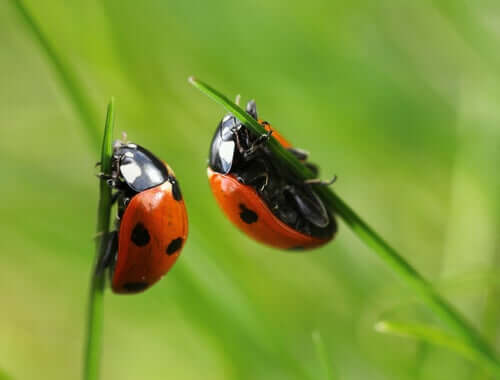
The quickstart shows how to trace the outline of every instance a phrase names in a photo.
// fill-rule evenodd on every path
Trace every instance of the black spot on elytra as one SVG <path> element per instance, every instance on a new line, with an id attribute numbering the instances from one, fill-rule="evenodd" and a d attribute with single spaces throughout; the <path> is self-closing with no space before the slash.
<path id="1" fill-rule="evenodd" d="M 173 254 L 181 248 L 183 242 L 183 238 L 179 237 L 171 241 L 167 248 L 166 247 L 166 252 L 168 255 L 172 255 Z"/>
<path id="2" fill-rule="evenodd" d="M 239 204 L 240 210 L 241 208 L 240 217 L 245 223 L 250 224 L 256 222 L 258 219 L 258 215 L 253 211 L 249 209 L 243 204 Z"/>
<path id="3" fill-rule="evenodd" d="M 179 184 L 178 179 L 177 181 L 176 177 L 171 176 L 169 179 L 170 182 L 172 187 L 172 192 L 173 198 L 177 201 L 181 201 L 182 199 L 182 195 Z"/>
<path id="4" fill-rule="evenodd" d="M 132 282 L 128 283 L 125 283 L 123 286 L 124 289 L 129 292 L 139 292 L 145 289 L 149 286 L 149 284 L 144 282 Z"/>
<path id="5" fill-rule="evenodd" d="M 137 223 L 132 231 L 131 236 L 131 241 L 136 245 L 140 247 L 144 246 L 148 244 L 150 240 L 150 237 L 149 233 L 142 223 Z"/>

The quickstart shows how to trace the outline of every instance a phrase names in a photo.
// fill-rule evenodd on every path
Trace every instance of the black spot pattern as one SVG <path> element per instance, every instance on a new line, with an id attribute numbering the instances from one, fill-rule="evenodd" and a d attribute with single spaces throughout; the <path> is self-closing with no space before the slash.
<path id="1" fill-rule="evenodd" d="M 124 289 L 129 292 L 139 292 L 145 289 L 149 286 L 149 284 L 144 282 L 132 282 L 128 283 L 125 283 L 123 286 Z"/>
<path id="2" fill-rule="evenodd" d="M 136 245 L 140 247 L 142 247 L 148 244 L 150 240 L 150 236 L 148 231 L 142 223 L 137 223 L 133 230 L 131 234 L 131 241 Z"/>
<path id="3" fill-rule="evenodd" d="M 179 237 L 171 241 L 166 250 L 166 252 L 168 255 L 172 255 L 173 254 L 181 248 L 183 242 L 183 238 Z"/>
<path id="4" fill-rule="evenodd" d="M 172 193 L 173 197 L 176 201 L 180 201 L 183 199 L 179 184 L 176 178 L 175 177 L 171 177 L 170 180 L 172 187 Z"/>
<path id="5" fill-rule="evenodd" d="M 253 211 L 249 209 L 243 204 L 239 204 L 240 210 L 241 208 L 240 217 L 243 221 L 244 222 L 248 224 L 252 224 L 258 220 L 258 215 Z"/>

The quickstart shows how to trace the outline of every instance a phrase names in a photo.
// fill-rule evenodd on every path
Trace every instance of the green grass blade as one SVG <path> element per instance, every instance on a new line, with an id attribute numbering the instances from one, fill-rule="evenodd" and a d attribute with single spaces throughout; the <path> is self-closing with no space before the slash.
<path id="1" fill-rule="evenodd" d="M 99 184 L 100 190 L 100 195 L 98 209 L 96 248 L 96 253 L 92 273 L 88 306 L 88 315 L 85 358 L 84 359 L 84 369 L 83 380 L 97 380 L 99 376 L 101 349 L 104 293 L 105 283 L 105 278 L 104 273 L 96 274 L 95 269 L 99 259 L 103 254 L 106 247 L 107 240 L 105 237 L 109 231 L 111 203 L 111 188 L 107 185 L 105 180 L 101 179 Z M 112 144 L 114 121 L 114 99 L 112 98 L 108 106 L 101 153 L 101 169 L 104 174 L 111 174 L 111 169 Z"/>
<path id="2" fill-rule="evenodd" d="M 205 83 L 194 78 L 195 77 L 189 77 L 189 82 L 194 86 L 221 105 L 234 115 L 257 134 L 266 134 L 267 132 L 257 121 L 241 108 L 219 92 Z M 293 170 L 298 176 L 306 179 L 310 179 L 314 178 L 314 173 L 299 161 L 290 153 L 281 147 L 281 145 L 273 138 L 271 138 L 268 143 L 272 151 L 283 160 L 285 164 Z"/>
<path id="3" fill-rule="evenodd" d="M 329 360 L 328 355 L 326 348 L 319 331 L 314 331 L 312 335 L 313 342 L 315 346 L 316 352 L 323 369 L 324 377 L 322 377 L 326 380 L 335 380 L 338 378 L 335 375 Z"/>
<path id="4" fill-rule="evenodd" d="M 49 39 L 44 34 L 39 26 L 28 10 L 24 5 L 21 0 L 11 0 L 13 5 L 18 11 L 19 14 L 24 21 L 28 30 L 40 47 L 52 65 L 54 70 L 58 77 L 62 86 L 71 100 L 81 120 L 87 131 L 91 144 L 98 144 L 99 140 L 99 135 L 97 121 L 94 110 L 80 85 L 79 82 L 74 74 L 57 53 L 51 44 Z"/>
<path id="5" fill-rule="evenodd" d="M 368 246 L 400 277 L 402 281 L 418 295 L 422 301 L 438 315 L 442 321 L 468 345 L 473 348 L 496 368 L 497 373 L 500 377 L 500 364 L 494 351 L 480 335 L 462 316 L 455 308 L 440 296 L 436 289 L 417 272 L 408 262 L 350 208 L 346 203 L 327 186 L 315 185 L 315 189 L 331 210 L 335 212 L 367 246 Z M 201 91 L 220 104 L 246 125 L 250 130 L 259 135 L 267 133 L 265 129 L 245 111 L 222 94 L 205 83 L 190 76 L 189 82 Z M 306 167 L 292 154 L 281 146 L 275 139 L 271 137 L 268 147 L 281 162 L 299 178 L 310 179 L 314 177 L 313 173 Z"/>
<path id="6" fill-rule="evenodd" d="M 464 341 L 441 330 L 431 326 L 419 323 L 413 323 L 393 321 L 380 321 L 375 326 L 375 330 L 381 333 L 395 335 L 418 340 L 445 348 L 460 355 L 469 360 L 478 364 L 493 374 L 498 374 L 498 367 L 487 360 L 472 347 L 464 343 Z"/>

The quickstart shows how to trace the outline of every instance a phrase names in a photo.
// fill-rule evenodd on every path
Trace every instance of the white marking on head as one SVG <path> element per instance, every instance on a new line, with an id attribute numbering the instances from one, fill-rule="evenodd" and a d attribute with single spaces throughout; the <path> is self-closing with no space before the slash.
<path id="1" fill-rule="evenodd" d="M 125 155 L 125 157 L 133 158 L 134 156 L 135 155 L 131 152 L 127 152 L 123 155 Z"/>
<path id="2" fill-rule="evenodd" d="M 151 182 L 156 183 L 161 183 L 163 179 L 163 177 L 160 171 L 156 170 L 149 170 L 147 173 L 148 176 Z"/>
<path id="3" fill-rule="evenodd" d="M 222 161 L 227 162 L 232 162 L 234 151 L 235 145 L 234 141 L 225 141 L 220 145 L 219 150 L 219 155 Z"/>
<path id="4" fill-rule="evenodd" d="M 123 176 L 128 182 L 133 183 L 142 173 L 141 169 L 134 160 L 130 162 L 125 164 L 120 165 L 120 170 Z"/>

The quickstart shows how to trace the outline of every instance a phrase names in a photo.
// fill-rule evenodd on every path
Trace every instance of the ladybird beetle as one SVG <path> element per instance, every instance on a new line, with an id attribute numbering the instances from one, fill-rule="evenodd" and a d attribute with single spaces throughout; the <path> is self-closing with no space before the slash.
<path id="1" fill-rule="evenodd" d="M 268 123 L 258 118 L 255 100 L 247 103 L 246 111 L 269 132 L 259 137 L 254 134 L 232 114 L 226 115 L 219 124 L 211 143 L 207 173 L 212 191 L 219 205 L 232 223 L 255 240 L 277 248 L 296 250 L 309 249 L 323 245 L 332 239 L 337 230 L 337 225 L 334 218 L 317 195 L 309 182 L 299 179 L 288 169 L 280 164 L 265 144 L 271 135 L 286 149 L 292 153 L 317 175 L 318 171 L 317 167 L 307 161 L 307 153 L 294 147 Z"/>
<path id="2" fill-rule="evenodd" d="M 117 202 L 118 208 L 116 221 L 117 229 L 110 234 L 106 251 L 98 268 L 110 267 L 111 287 L 114 293 L 137 293 L 143 291 L 152 285 L 168 272 L 177 259 L 186 241 L 188 230 L 187 213 L 178 182 L 172 169 L 147 150 L 139 145 L 118 141 L 114 143 L 111 174 L 107 179 L 108 184 L 116 191 L 113 196 L 113 202 Z"/>

